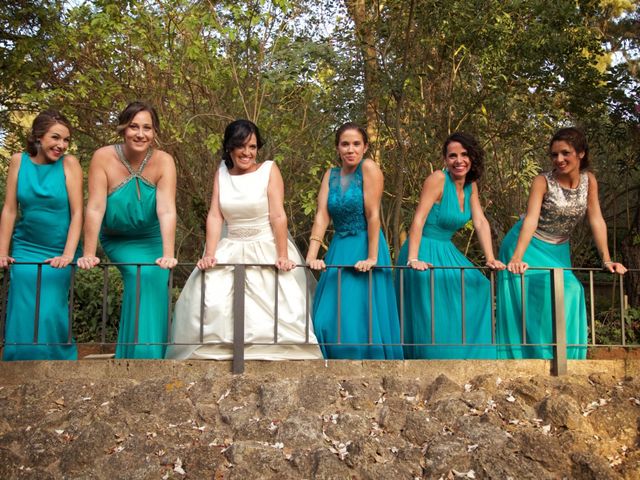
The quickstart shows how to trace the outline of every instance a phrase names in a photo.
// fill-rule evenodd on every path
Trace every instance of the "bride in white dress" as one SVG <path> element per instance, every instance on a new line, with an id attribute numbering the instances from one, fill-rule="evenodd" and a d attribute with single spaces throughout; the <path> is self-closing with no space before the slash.
<path id="1" fill-rule="evenodd" d="M 322 355 L 313 331 L 307 300 L 307 272 L 294 266 L 303 262 L 299 252 L 287 236 L 287 220 L 283 205 L 284 193 L 283 179 L 277 166 L 271 161 L 256 163 L 257 152 L 262 145 L 260 134 L 255 124 L 246 120 L 236 120 L 225 128 L 223 162 L 214 177 L 213 193 L 206 226 L 206 251 L 187 281 L 175 306 L 172 341 L 174 345 L 169 346 L 166 357 L 177 359 L 231 359 L 233 348 L 233 267 L 216 267 L 216 263 L 227 264 L 274 264 L 279 271 L 278 279 L 277 342 L 274 337 L 275 276 L 274 268 L 246 266 L 245 293 L 245 359 L 277 360 L 292 359 L 321 359 Z M 205 275 L 205 290 L 202 345 L 200 341 L 201 323 L 201 275 Z M 227 234 L 221 239 L 224 222 Z"/>

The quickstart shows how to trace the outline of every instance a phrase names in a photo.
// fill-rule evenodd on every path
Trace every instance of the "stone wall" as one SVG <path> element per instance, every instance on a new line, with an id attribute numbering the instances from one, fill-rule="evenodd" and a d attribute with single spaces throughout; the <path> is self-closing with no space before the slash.
<path id="1" fill-rule="evenodd" d="M 245 375 L 230 375 L 230 362 L 102 361 L 0 363 L 0 478 L 197 479 L 369 479 L 544 478 L 640 479 L 640 360 L 569 361 L 569 376 L 551 377 L 547 361 L 273 362 L 248 362 Z"/>

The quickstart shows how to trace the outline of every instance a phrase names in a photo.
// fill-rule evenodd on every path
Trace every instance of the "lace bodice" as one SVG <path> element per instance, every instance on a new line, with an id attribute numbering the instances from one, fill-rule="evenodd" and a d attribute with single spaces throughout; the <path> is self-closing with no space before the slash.
<path id="1" fill-rule="evenodd" d="M 543 174 L 547 182 L 547 191 L 543 198 L 537 228 L 533 236 L 551 243 L 561 243 L 567 241 L 571 232 L 584 216 L 587 209 L 588 187 L 588 173 L 581 173 L 578 187 L 574 189 L 562 187 L 557 181 L 553 172 L 547 172 Z"/>
<path id="2" fill-rule="evenodd" d="M 367 230 L 367 223 L 364 210 L 363 183 L 362 173 L 362 161 L 353 173 L 346 175 L 341 175 L 341 167 L 332 168 L 329 180 L 329 191 L 327 203 L 328 210 L 333 221 L 336 234 L 344 236 Z"/>

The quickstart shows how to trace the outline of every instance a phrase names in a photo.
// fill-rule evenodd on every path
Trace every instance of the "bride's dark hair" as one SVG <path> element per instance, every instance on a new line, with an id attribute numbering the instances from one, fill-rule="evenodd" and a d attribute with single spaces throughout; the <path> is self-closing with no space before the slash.
<path id="1" fill-rule="evenodd" d="M 228 169 L 233 168 L 233 161 L 230 154 L 231 151 L 236 148 L 242 147 L 250 136 L 253 133 L 256 137 L 258 151 L 264 144 L 259 129 L 253 122 L 245 119 L 239 119 L 227 125 L 225 129 L 223 141 L 223 150 L 222 157 Z"/>

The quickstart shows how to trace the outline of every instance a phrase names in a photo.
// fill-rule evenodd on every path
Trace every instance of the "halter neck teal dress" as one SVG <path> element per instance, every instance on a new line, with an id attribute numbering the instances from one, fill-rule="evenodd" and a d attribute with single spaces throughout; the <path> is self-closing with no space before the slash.
<path id="1" fill-rule="evenodd" d="M 465 328 L 463 336 L 461 269 L 434 269 L 433 293 L 431 287 L 431 272 L 406 269 L 403 274 L 404 300 L 404 350 L 406 358 L 449 359 L 462 359 L 471 358 L 496 359 L 496 348 L 492 344 L 490 281 L 477 269 L 464 269 Z M 470 199 L 472 192 L 472 184 L 464 185 L 464 207 L 461 211 L 456 191 L 456 186 L 445 169 L 445 181 L 441 201 L 433 206 L 424 225 L 418 254 L 419 259 L 435 266 L 446 267 L 470 267 L 474 266 L 455 246 L 451 240 L 454 234 L 471 219 Z M 408 252 L 408 238 L 400 250 L 398 265 L 406 265 Z M 399 272 L 396 272 L 396 290 L 399 294 Z M 431 300 L 433 294 L 434 318 L 431 314 L 432 309 Z"/>
<path id="2" fill-rule="evenodd" d="M 107 196 L 107 204 L 100 234 L 100 240 L 105 253 L 113 263 L 154 263 L 163 253 L 159 222 L 156 211 L 156 186 L 142 175 L 145 167 L 152 154 L 150 149 L 138 170 L 134 171 L 124 156 L 121 145 L 114 145 L 120 160 L 129 171 L 129 176 Z M 137 266 L 117 266 L 123 278 L 124 288 L 121 315 L 116 351 L 116 358 L 163 358 L 166 348 L 168 325 L 168 271 L 157 266 L 144 266 L 140 268 L 139 301 L 137 301 Z M 138 338 L 136 343 L 136 317 Z"/>
<path id="3" fill-rule="evenodd" d="M 321 274 L 313 303 L 313 321 L 316 335 L 325 358 L 344 359 L 403 359 L 400 343 L 400 330 L 391 269 L 374 269 L 372 274 L 371 297 L 371 310 L 369 306 L 369 274 L 356 271 L 351 267 L 341 269 L 340 311 L 338 315 L 338 270 L 331 267 Z M 330 173 L 328 202 L 327 206 L 334 225 L 335 233 L 324 260 L 327 265 L 353 265 L 358 261 L 368 258 L 368 242 L 367 223 L 364 211 L 363 184 L 361 162 L 352 174 L 343 176 L 339 167 L 332 169 Z M 377 266 L 390 266 L 391 262 L 387 242 L 380 230 Z"/>
<path id="4" fill-rule="evenodd" d="M 37 272 L 37 265 L 12 265 L 9 270 L 10 286 L 8 299 L 3 360 L 77 360 L 77 350 L 75 344 L 70 341 L 69 306 L 68 299 L 72 267 L 58 269 L 42 265 L 37 344 L 33 344 L 34 337 Z M 18 262 L 41 262 L 48 258 L 61 255 L 65 248 L 70 222 L 70 211 L 62 156 L 53 163 L 35 164 L 27 153 L 22 153 L 17 183 L 17 199 L 20 212 L 20 218 L 14 230 L 12 241 L 12 257 Z"/>

